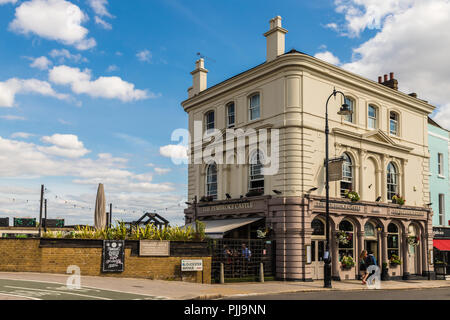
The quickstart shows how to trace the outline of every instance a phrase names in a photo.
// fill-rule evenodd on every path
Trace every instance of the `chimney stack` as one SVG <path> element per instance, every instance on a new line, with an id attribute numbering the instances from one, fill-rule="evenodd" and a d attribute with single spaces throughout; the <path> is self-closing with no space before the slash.
<path id="1" fill-rule="evenodd" d="M 384 75 L 384 80 L 385 81 L 381 82 L 381 76 L 377 78 L 379 83 L 388 87 L 395 90 L 398 90 L 398 82 L 394 77 L 394 72 L 390 72 L 389 75 L 389 80 L 387 74 Z"/>
<path id="2" fill-rule="evenodd" d="M 378 83 L 381 84 L 382 82 L 382 76 L 379 76 L 378 79 Z"/>
<path id="3" fill-rule="evenodd" d="M 190 73 L 193 77 L 193 86 L 188 89 L 188 94 L 189 98 L 193 97 L 195 95 L 199 94 L 199 93 L 207 88 L 207 76 L 208 70 L 204 68 L 204 60 L 205 59 L 201 58 L 200 59 L 196 61 L 196 66 L 195 70 Z"/>
<path id="4" fill-rule="evenodd" d="M 270 30 L 263 34 L 267 40 L 267 63 L 275 59 L 279 56 L 285 53 L 285 35 L 288 31 L 282 27 L 281 18 L 282 17 L 278 16 L 270 20 Z"/>

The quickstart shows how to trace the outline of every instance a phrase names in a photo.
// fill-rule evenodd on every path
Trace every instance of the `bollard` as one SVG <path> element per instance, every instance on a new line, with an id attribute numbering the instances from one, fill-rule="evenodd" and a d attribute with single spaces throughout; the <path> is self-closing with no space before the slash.
<path id="1" fill-rule="evenodd" d="M 225 280 L 224 282 L 224 264 L 222 263 L 220 263 L 220 283 L 223 284 L 224 284 Z"/>
<path id="2" fill-rule="evenodd" d="M 264 267 L 263 263 L 260 263 L 260 273 L 259 275 L 261 284 L 262 283 L 264 283 Z"/>

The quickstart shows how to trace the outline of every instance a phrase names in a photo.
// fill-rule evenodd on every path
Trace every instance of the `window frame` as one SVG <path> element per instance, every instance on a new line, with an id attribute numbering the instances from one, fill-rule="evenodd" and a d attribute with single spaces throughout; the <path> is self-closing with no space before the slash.
<path id="1" fill-rule="evenodd" d="M 204 115 L 204 117 L 205 131 L 208 132 L 215 129 L 215 110 L 208 110 Z M 212 113 L 212 121 L 213 122 L 209 122 L 209 115 L 211 115 Z M 209 123 L 210 124 L 212 123 L 212 128 L 208 128 Z"/>
<path id="2" fill-rule="evenodd" d="M 249 121 L 255 121 L 260 119 L 261 117 L 261 96 L 260 92 L 256 92 L 251 94 L 248 96 L 248 113 Z M 252 107 L 252 98 L 256 96 L 258 96 L 258 117 L 256 118 L 252 118 L 252 113 L 256 108 L 257 107 Z"/>
<path id="3" fill-rule="evenodd" d="M 345 95 L 344 103 L 346 103 L 349 105 L 349 109 L 352 110 L 352 113 L 348 115 L 343 116 L 343 120 L 349 123 L 355 123 L 355 117 L 354 117 L 356 110 L 355 112 L 356 99 L 350 96 Z M 347 119 L 350 118 L 350 120 Z M 347 103 L 350 102 L 352 103 Z"/>
<path id="4" fill-rule="evenodd" d="M 392 161 L 388 163 L 386 171 L 386 184 L 387 196 L 388 200 L 392 200 L 392 197 L 399 194 L 399 171 L 397 166 Z M 388 169 L 392 166 L 395 172 L 392 172 Z M 389 191 L 391 190 L 390 185 L 391 186 L 395 187 L 395 191 Z M 389 182 L 392 181 L 392 177 L 394 177 L 395 181 L 393 182 Z"/>
<path id="5" fill-rule="evenodd" d="M 444 226 L 445 224 L 445 194 L 440 193 L 438 196 L 439 208 L 438 217 L 440 226 Z"/>
<path id="6" fill-rule="evenodd" d="M 400 234 L 400 230 L 399 226 L 395 223 L 391 222 L 388 226 L 387 239 L 387 246 L 388 260 L 390 260 L 392 256 L 393 253 L 396 252 L 395 254 L 400 258 Z M 389 241 L 391 240 L 389 239 L 393 239 L 395 238 L 393 237 L 397 237 L 396 241 L 397 245 L 397 247 L 392 246 L 392 247 L 389 246 L 391 242 L 394 243 L 394 240 Z M 391 226 L 391 225 L 395 226 L 397 230 L 394 232 L 389 231 L 389 226 Z"/>
<path id="7" fill-rule="evenodd" d="M 389 114 L 389 134 L 396 137 L 400 136 L 400 117 L 399 113 L 394 111 L 390 111 Z M 395 124 L 395 132 L 392 132 L 391 124 L 394 122 Z M 395 115 L 395 119 L 396 118 L 394 121 L 391 117 L 391 115 Z"/>
<path id="8" fill-rule="evenodd" d="M 234 101 L 230 101 L 225 105 L 226 113 L 226 122 L 227 128 L 231 128 L 235 127 L 236 121 L 236 105 Z M 230 114 L 229 110 L 231 106 L 233 107 L 233 111 L 232 115 L 233 119 L 233 123 L 230 123 Z"/>
<path id="9" fill-rule="evenodd" d="M 217 165 L 215 162 L 211 162 L 213 163 L 208 164 L 206 168 L 206 179 L 205 183 L 206 189 L 206 196 L 213 196 L 213 199 L 216 200 L 218 195 L 218 182 Z M 215 167 L 215 181 L 210 181 L 210 169 L 213 167 Z M 210 185 L 215 185 L 215 193 L 211 192 L 212 188 L 211 190 Z"/>
<path id="10" fill-rule="evenodd" d="M 379 108 L 375 105 L 374 104 L 370 104 L 368 105 L 367 114 L 367 128 L 373 130 L 378 129 L 378 128 Z M 375 112 L 375 117 L 371 117 L 370 115 L 370 111 L 372 107 L 373 108 Z M 374 127 L 372 127 L 370 126 L 371 120 L 374 121 Z"/>
<path id="11" fill-rule="evenodd" d="M 343 178 L 340 182 L 340 193 L 341 197 L 345 198 L 345 190 L 351 191 L 354 190 L 354 167 L 353 163 L 352 158 L 347 152 L 343 152 L 343 157 L 347 159 L 344 162 L 342 168 L 343 172 L 342 173 L 342 178 Z M 343 184 L 349 184 L 350 189 L 343 188 Z M 350 170 L 346 170 L 349 166 Z M 346 175 L 346 173 L 350 173 L 350 175 Z M 350 163 L 350 165 L 347 164 Z"/>
<path id="12" fill-rule="evenodd" d="M 442 177 L 444 176 L 444 157 L 443 153 L 438 153 L 437 159 L 438 171 L 438 175 Z"/>
<path id="13" fill-rule="evenodd" d="M 338 258 L 341 262 L 343 255 L 340 254 L 345 252 L 348 256 L 348 252 L 352 252 L 350 256 L 354 259 L 355 259 L 355 236 L 354 238 L 355 232 L 355 226 L 351 221 L 347 219 L 343 219 L 339 224 L 339 231 L 343 231 L 347 233 L 347 234 L 351 234 L 352 239 L 351 243 L 351 247 L 342 247 L 345 246 L 338 242 Z M 351 231 L 342 230 L 341 225 L 343 222 L 347 222 L 351 225 L 352 229 Z"/>
<path id="14" fill-rule="evenodd" d="M 264 156 L 260 150 L 257 150 L 251 155 L 249 163 L 249 168 L 248 187 L 248 191 L 258 190 L 262 189 L 263 193 L 265 190 L 265 178 L 261 171 L 264 165 L 261 159 L 264 159 Z M 254 174 L 254 168 L 255 166 L 259 167 L 259 170 L 261 170 L 259 174 Z M 252 184 L 254 183 L 256 184 L 262 181 L 262 188 L 261 186 L 253 187 Z M 254 162 L 254 157 L 258 157 L 256 159 L 256 163 L 252 163 Z"/>

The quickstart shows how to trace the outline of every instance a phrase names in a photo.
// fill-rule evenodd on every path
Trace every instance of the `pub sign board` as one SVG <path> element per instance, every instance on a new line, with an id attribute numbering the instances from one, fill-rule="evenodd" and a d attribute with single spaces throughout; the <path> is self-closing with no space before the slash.
<path id="1" fill-rule="evenodd" d="M 103 240 L 102 265 L 102 272 L 124 272 L 124 254 L 125 240 Z"/>

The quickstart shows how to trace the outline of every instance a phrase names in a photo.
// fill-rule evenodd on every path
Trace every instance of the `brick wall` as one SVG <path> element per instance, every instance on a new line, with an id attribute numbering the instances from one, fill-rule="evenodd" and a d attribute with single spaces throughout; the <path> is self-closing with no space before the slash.
<path id="1" fill-rule="evenodd" d="M 101 273 L 102 247 L 63 247 L 59 246 L 51 247 L 40 247 L 40 239 L 0 239 L 0 271 L 15 272 L 32 272 L 55 273 L 65 274 L 68 266 L 72 265 L 76 265 L 80 267 L 81 275 L 119 277 L 141 278 L 167 280 L 180 280 L 192 282 L 205 283 L 211 283 L 211 257 L 203 256 L 197 256 L 143 257 L 132 254 L 132 249 L 125 247 L 125 261 L 124 272 L 120 273 Z M 181 275 L 181 259 L 203 259 L 203 276 L 201 272 L 184 272 Z"/>

